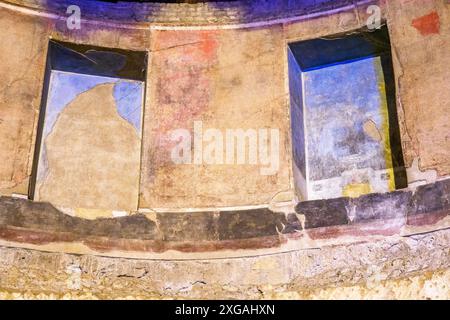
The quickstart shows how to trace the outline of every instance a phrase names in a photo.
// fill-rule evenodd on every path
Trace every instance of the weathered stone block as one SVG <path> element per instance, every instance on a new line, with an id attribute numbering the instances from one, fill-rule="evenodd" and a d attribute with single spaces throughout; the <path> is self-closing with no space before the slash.
<path id="1" fill-rule="evenodd" d="M 445 209 L 448 209 L 450 208 L 450 179 L 445 179 L 447 180 L 442 180 L 435 183 L 442 189 L 443 194 L 442 195 L 442 202 Z M 450 210 L 449 210 L 449 214 L 450 214 Z"/>
<path id="2" fill-rule="evenodd" d="M 218 228 L 219 234 L 219 239 L 222 240 L 243 239 L 277 235 L 279 231 L 283 230 L 283 225 L 287 225 L 287 221 L 285 215 L 281 213 L 275 213 L 267 209 L 252 209 L 254 210 L 234 211 L 226 212 L 224 211 L 220 213 L 219 224 Z"/>
<path id="3" fill-rule="evenodd" d="M 287 215 L 287 224 L 286 224 L 281 232 L 283 234 L 288 234 L 295 233 L 302 230 L 302 228 L 301 223 L 296 215 L 297 214 L 292 213 Z"/>
<path id="4" fill-rule="evenodd" d="M 406 217 L 410 204 L 412 193 L 410 192 L 397 191 L 395 192 L 376 194 L 370 194 L 356 198 L 351 200 L 353 216 L 352 222 L 354 223 L 365 222 L 378 219 L 393 219 Z"/>
<path id="5" fill-rule="evenodd" d="M 437 183 L 420 186 L 417 188 L 413 196 L 412 203 L 412 207 L 410 211 L 409 210 L 409 215 L 422 214 L 426 213 L 430 213 L 445 210 L 448 205 L 446 198 L 445 192 L 444 188 L 445 184 L 438 182 Z"/>
<path id="6" fill-rule="evenodd" d="M 105 218 L 93 220 L 89 220 L 71 216 L 64 214 L 48 203 L 40 202 L 34 202 L 26 200 L 7 197 L 0 197 L 0 227 L 15 227 L 53 234 L 55 239 L 58 239 L 58 233 L 66 233 L 66 239 L 78 240 L 82 240 L 87 237 L 107 237 L 113 239 L 129 239 L 152 240 L 157 238 L 157 230 L 155 222 L 148 219 L 143 215 L 140 214 L 117 218 Z M 39 238 L 34 240 L 39 242 Z"/>
<path id="7" fill-rule="evenodd" d="M 450 180 L 445 180 L 434 183 L 418 187 L 412 197 L 411 202 L 410 209 L 408 212 L 408 216 L 407 223 L 410 225 L 429 225 L 434 224 L 446 217 L 450 212 L 450 194 L 449 190 Z"/>
<path id="8" fill-rule="evenodd" d="M 97 236 L 103 236 L 115 239 L 129 239 L 150 240 L 154 240 L 158 238 L 158 230 L 155 223 L 145 217 L 146 216 L 141 214 L 131 215 L 131 216 L 116 218 L 104 218 L 93 220 L 82 220 L 82 224 L 88 230 L 92 230 L 91 232 Z"/>
<path id="9" fill-rule="evenodd" d="M 157 213 L 158 224 L 163 236 L 163 240 L 170 241 L 190 241 L 213 240 L 218 240 L 217 225 L 216 217 L 214 212 L 183 212 L 179 213 Z"/>
<path id="10" fill-rule="evenodd" d="M 300 202 L 296 207 L 296 212 L 305 215 L 305 228 L 307 229 L 343 225 L 347 225 L 349 222 L 347 211 L 347 209 L 350 205 L 350 198 L 335 198 L 337 199 L 320 200 Z"/>

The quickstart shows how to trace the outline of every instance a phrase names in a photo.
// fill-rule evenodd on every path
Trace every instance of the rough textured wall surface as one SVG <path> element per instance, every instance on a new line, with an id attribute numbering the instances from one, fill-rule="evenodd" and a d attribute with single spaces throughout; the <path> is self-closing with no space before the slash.
<path id="1" fill-rule="evenodd" d="M 228 298 L 249 299 L 272 298 L 341 298 L 345 297 L 362 298 L 450 298 L 450 290 L 448 283 L 450 260 L 449 242 L 450 230 L 443 230 L 426 234 L 407 237 L 390 237 L 376 241 L 328 246 L 306 250 L 296 250 L 283 253 L 231 259 L 168 260 L 164 261 L 99 257 L 88 255 L 73 255 L 12 248 L 0 247 L 0 296 L 6 297 L 53 298 L 168 298 L 221 299 Z"/>
<path id="2" fill-rule="evenodd" d="M 80 31 L 68 30 L 64 19 L 41 15 L 34 11 L 19 12 L 10 5 L 1 7 L 0 25 L 15 46 L 3 46 L 0 51 L 7 64 L 2 64 L 2 76 L 7 84 L 0 94 L 2 104 L 0 125 L 3 153 L 0 168 L 0 190 L 2 194 L 27 193 L 27 184 L 31 169 L 35 125 L 38 114 L 42 80 L 44 73 L 46 44 L 48 37 L 66 41 L 150 52 L 145 111 L 140 197 L 140 208 L 180 208 L 252 205 L 267 203 L 279 192 L 293 189 L 288 89 L 287 84 L 287 43 L 355 30 L 364 25 L 368 17 L 367 6 L 375 1 L 348 6 L 343 2 L 335 3 L 333 13 L 297 20 L 270 20 L 283 15 L 263 16 L 268 9 L 259 12 L 261 19 L 258 25 L 245 25 L 257 21 L 249 18 L 240 20 L 243 25 L 232 26 L 227 18 L 220 19 L 210 28 L 203 26 L 204 30 L 189 30 L 189 21 L 172 21 L 167 25 L 144 19 L 127 25 L 118 23 L 114 11 L 105 11 L 95 19 L 83 21 L 84 25 Z M 448 98 L 448 86 L 449 6 L 442 1 L 414 1 L 383 1 L 379 3 L 386 18 L 391 37 L 398 94 L 397 98 L 403 149 L 411 183 L 431 182 L 439 175 L 449 175 Z M 170 130 L 183 128 L 193 132 L 194 121 L 201 121 L 204 130 L 215 128 L 222 132 L 226 129 L 280 128 L 280 169 L 273 175 L 261 175 L 261 165 L 227 165 L 201 164 L 173 165 L 169 152 L 174 143 L 170 139 Z M 321 11 L 319 6 L 304 7 L 303 14 Z M 282 12 L 282 2 L 269 10 Z M 26 1 L 21 4 L 32 7 L 39 6 Z M 100 21 L 109 18 L 113 21 L 108 25 Z M 329 3 L 323 3 L 321 9 L 330 9 Z M 198 17 L 194 15 L 190 20 L 193 25 Z M 47 10 L 58 12 L 57 5 Z M 221 28 L 220 21 L 227 24 L 227 28 Z M 161 11 L 174 10 L 171 5 Z"/>
<path id="3" fill-rule="evenodd" d="M 321 289 L 298 291 L 263 291 L 259 294 L 261 299 L 291 299 L 300 300 L 335 299 L 339 300 L 356 299 L 369 299 L 424 300 L 446 300 L 450 299 L 450 290 L 448 284 L 450 281 L 450 272 L 448 269 L 443 271 L 429 272 L 408 278 L 395 280 L 390 280 L 351 286 L 320 288 Z M 143 295 L 138 296 L 131 294 L 127 295 L 118 293 L 113 297 L 109 295 L 95 294 L 91 292 L 75 291 L 57 293 L 24 291 L 4 290 L 0 290 L 0 299 L 5 300 L 49 300 L 61 299 L 66 300 L 71 299 L 84 300 L 113 299 L 168 299 L 155 294 Z"/>

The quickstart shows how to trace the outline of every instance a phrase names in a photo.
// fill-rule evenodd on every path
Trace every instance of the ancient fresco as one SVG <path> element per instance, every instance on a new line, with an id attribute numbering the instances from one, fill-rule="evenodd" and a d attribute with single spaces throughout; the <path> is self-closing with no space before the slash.
<path id="1" fill-rule="evenodd" d="M 85 210 L 91 209 L 102 210 L 118 210 L 129 211 L 137 209 L 140 165 L 141 130 L 143 94 L 143 82 L 105 77 L 55 71 L 51 71 L 51 75 L 39 156 L 35 200 L 48 201 L 57 206 Z"/>
<path id="2" fill-rule="evenodd" d="M 388 112 L 384 76 L 380 57 L 373 57 L 351 62 L 333 65 L 305 72 L 302 75 L 304 91 L 304 110 L 305 114 L 308 178 L 310 182 L 308 188 L 308 199 L 327 198 L 346 196 L 355 196 L 372 192 L 385 192 L 395 189 L 394 176 L 392 170 Z"/>

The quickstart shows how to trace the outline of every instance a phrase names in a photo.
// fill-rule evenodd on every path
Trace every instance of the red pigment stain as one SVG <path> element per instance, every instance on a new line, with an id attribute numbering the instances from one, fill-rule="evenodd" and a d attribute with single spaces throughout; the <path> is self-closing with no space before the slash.
<path id="1" fill-rule="evenodd" d="M 156 51 L 155 61 L 164 71 L 159 74 L 157 82 L 156 94 L 160 107 L 156 132 L 157 138 L 156 143 L 161 151 L 156 156 L 156 162 L 162 162 L 170 158 L 168 152 L 176 143 L 168 138 L 168 131 L 183 128 L 191 130 L 194 120 L 201 120 L 209 107 L 211 96 L 211 77 L 209 71 L 217 62 L 218 36 L 216 31 L 200 31 L 187 33 L 183 31 L 165 31 L 157 34 L 155 49 L 164 51 Z"/>
<path id="2" fill-rule="evenodd" d="M 207 31 L 206 31 L 201 34 L 202 44 L 201 49 L 204 55 L 206 61 L 210 61 L 211 60 L 215 57 L 218 44 L 216 39 L 215 36 L 215 32 Z"/>
<path id="3" fill-rule="evenodd" d="M 438 34 L 440 30 L 440 21 L 439 16 L 436 11 L 431 12 L 431 13 L 413 20 L 412 22 L 412 26 L 418 30 L 423 36 L 434 34 Z"/>

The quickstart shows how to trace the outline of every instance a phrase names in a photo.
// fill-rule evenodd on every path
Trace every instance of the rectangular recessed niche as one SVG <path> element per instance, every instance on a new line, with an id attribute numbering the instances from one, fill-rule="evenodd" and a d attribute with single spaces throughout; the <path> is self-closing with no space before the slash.
<path id="1" fill-rule="evenodd" d="M 143 52 L 137 52 L 50 41 L 49 46 L 44 88 L 40 114 L 30 190 L 30 198 L 39 201 L 47 201 L 58 207 L 79 210 L 111 210 L 132 211 L 137 209 L 139 188 L 142 126 L 147 54 Z"/>
<path id="2" fill-rule="evenodd" d="M 387 192 L 407 186 L 396 108 L 396 96 L 389 35 L 386 27 L 375 31 L 362 30 L 352 34 L 292 43 L 288 47 L 289 78 L 294 176 L 297 195 L 304 200 L 311 200 L 333 198 L 344 196 L 352 197 L 374 192 Z"/>

